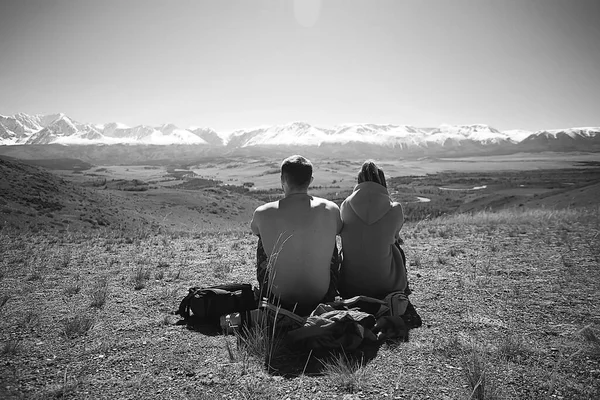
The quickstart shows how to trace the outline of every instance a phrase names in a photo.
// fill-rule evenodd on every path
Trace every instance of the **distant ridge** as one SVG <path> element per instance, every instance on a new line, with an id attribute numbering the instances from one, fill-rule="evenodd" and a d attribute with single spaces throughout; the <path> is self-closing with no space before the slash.
<path id="1" fill-rule="evenodd" d="M 19 113 L 12 116 L 0 116 L 0 145 L 46 145 L 50 144 L 71 145 L 197 145 L 209 148 L 222 148 L 226 150 L 244 149 L 248 151 L 272 147 L 321 148 L 343 148 L 346 153 L 359 153 L 367 149 L 394 153 L 446 155 L 477 154 L 507 154 L 524 151 L 530 152 L 553 151 L 600 151 L 600 127 L 588 127 L 535 131 L 513 130 L 501 131 L 484 124 L 460 125 L 442 125 L 438 127 L 417 127 L 406 125 L 360 124 L 344 124 L 329 128 L 320 127 L 304 122 L 294 122 L 286 124 L 239 130 L 226 134 L 221 134 L 209 128 L 180 128 L 173 124 L 166 124 L 155 127 L 144 125 L 131 127 L 115 122 L 103 124 L 92 124 L 76 122 L 64 114 L 34 115 Z"/>

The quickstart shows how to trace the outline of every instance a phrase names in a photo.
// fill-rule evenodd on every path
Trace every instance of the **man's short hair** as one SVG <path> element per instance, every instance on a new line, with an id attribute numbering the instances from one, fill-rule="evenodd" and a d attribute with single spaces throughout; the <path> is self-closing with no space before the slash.
<path id="1" fill-rule="evenodd" d="M 312 163 L 304 157 L 299 155 L 293 155 L 283 160 L 281 167 L 281 174 L 289 185 L 298 188 L 306 188 L 310 185 L 313 169 Z"/>

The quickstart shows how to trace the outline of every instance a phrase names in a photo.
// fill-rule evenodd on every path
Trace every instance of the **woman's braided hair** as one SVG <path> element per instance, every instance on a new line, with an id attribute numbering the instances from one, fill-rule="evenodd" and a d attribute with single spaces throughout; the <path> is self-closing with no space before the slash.
<path id="1" fill-rule="evenodd" d="M 368 160 L 364 162 L 358 175 L 358 183 L 369 182 L 374 182 L 378 183 L 387 188 L 384 172 L 371 160 Z"/>

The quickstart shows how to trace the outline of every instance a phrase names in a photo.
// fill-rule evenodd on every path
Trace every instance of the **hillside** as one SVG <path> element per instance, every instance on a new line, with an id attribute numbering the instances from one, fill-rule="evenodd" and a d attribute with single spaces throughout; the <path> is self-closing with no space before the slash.
<path id="1" fill-rule="evenodd" d="M 66 233 L 70 230 L 93 229 L 121 226 L 131 228 L 136 225 L 148 223 L 142 218 L 135 217 L 122 213 L 120 209 L 108 199 L 84 188 L 78 187 L 68 181 L 35 166 L 25 164 L 18 161 L 0 157 L 0 223 L 4 229 L 9 229 L 38 231 L 55 230 L 61 233 Z"/>
<path id="2" fill-rule="evenodd" d="M 253 211 L 261 203 L 254 198 L 223 188 L 204 185 L 188 190 L 192 182 L 180 187 L 166 188 L 136 179 L 117 179 L 103 177 L 97 173 L 81 173 L 82 163 L 75 160 L 27 160 L 28 163 L 37 164 L 60 170 L 66 166 L 73 168 L 72 174 L 59 176 L 42 168 L 9 158 L 0 157 L 0 225 L 7 229 L 40 231 L 53 230 L 64 233 L 74 230 L 103 229 L 115 229 L 130 233 L 141 230 L 160 230 L 161 226 L 174 230 L 188 231 L 208 227 L 222 227 L 232 223 L 247 222 Z M 88 170 L 90 165 L 83 164 Z"/>

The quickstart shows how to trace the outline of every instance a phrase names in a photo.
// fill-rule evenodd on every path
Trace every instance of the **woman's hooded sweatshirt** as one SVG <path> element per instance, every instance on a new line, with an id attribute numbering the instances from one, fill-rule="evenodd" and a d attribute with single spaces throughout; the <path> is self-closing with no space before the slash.
<path id="1" fill-rule="evenodd" d="M 377 183 L 368 181 L 358 184 L 351 195 L 342 203 L 340 211 L 343 223 L 342 236 L 343 259 L 338 286 L 340 293 L 345 297 L 360 295 L 381 298 L 393 291 L 404 291 L 407 284 L 406 270 L 399 250 L 395 245 L 396 235 L 405 221 L 400 203 L 391 203 L 387 188 Z"/>

